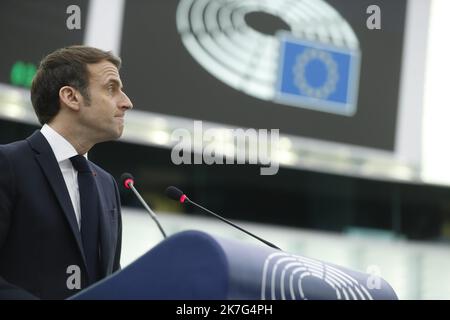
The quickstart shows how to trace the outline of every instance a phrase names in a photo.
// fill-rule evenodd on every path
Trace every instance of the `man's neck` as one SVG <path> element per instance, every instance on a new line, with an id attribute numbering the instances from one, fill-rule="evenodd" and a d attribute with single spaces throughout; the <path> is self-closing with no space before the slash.
<path id="1" fill-rule="evenodd" d="M 94 144 L 83 138 L 83 134 L 74 129 L 69 126 L 63 126 L 53 122 L 48 124 L 50 127 L 63 137 L 74 147 L 78 154 L 82 155 L 87 153 L 93 146 Z"/>

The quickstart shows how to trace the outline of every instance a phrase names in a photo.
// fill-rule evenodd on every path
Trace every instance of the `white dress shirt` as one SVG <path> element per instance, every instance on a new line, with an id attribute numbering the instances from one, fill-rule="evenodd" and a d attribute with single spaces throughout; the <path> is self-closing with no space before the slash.
<path id="1" fill-rule="evenodd" d="M 74 168 L 70 160 L 71 157 L 78 155 L 78 154 L 74 147 L 62 136 L 47 124 L 45 124 L 40 131 L 44 136 L 50 145 L 51 149 L 52 149 L 58 163 L 68 190 L 75 213 L 79 228 L 80 228 L 81 212 L 80 201 L 80 197 L 77 177 L 78 173 Z M 83 155 L 87 158 L 87 154 Z"/>

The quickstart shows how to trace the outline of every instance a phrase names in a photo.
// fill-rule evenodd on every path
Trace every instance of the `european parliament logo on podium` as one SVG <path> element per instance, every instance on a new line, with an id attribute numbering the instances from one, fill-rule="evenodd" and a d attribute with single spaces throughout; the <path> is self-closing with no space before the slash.
<path id="1" fill-rule="evenodd" d="M 293 38 L 287 34 L 280 33 L 280 56 L 278 80 L 276 88 L 275 101 L 285 104 L 295 106 L 344 115 L 352 116 L 356 111 L 360 62 L 360 50 L 312 42 Z"/>

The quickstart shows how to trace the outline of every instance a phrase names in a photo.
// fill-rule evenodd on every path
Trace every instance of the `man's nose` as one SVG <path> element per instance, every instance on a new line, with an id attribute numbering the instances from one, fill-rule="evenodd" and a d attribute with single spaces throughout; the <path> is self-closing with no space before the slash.
<path id="1" fill-rule="evenodd" d="M 123 99 L 120 106 L 123 109 L 129 110 L 133 108 L 133 105 L 129 97 L 123 92 Z"/>

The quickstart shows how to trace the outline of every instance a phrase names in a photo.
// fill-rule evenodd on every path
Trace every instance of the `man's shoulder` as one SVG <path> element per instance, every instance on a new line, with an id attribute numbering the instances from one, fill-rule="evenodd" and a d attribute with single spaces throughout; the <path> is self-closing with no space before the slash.
<path id="1" fill-rule="evenodd" d="M 30 158 L 26 155 L 30 150 L 26 141 L 25 140 L 16 141 L 11 143 L 5 144 L 0 144 L 0 170 L 2 175 L 7 171 L 12 171 L 19 166 L 20 167 L 19 163 L 23 163 L 24 159 Z"/>
<path id="2" fill-rule="evenodd" d="M 26 140 L 20 140 L 18 141 L 13 142 L 6 144 L 0 144 L 0 153 L 6 156 L 10 157 L 22 153 L 29 148 L 28 144 Z"/>

